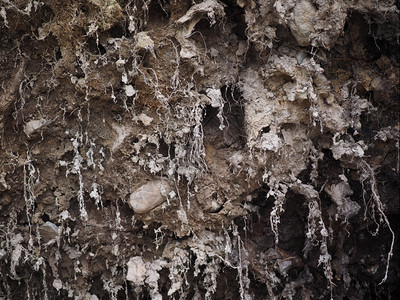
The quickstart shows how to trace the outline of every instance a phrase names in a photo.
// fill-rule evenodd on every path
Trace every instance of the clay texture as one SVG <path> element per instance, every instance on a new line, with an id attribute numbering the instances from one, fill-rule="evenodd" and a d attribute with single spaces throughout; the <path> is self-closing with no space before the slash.
<path id="1" fill-rule="evenodd" d="M 0 299 L 399 299 L 399 102 L 399 3 L 392 0 L 335 1 L 319 0 L 84 0 L 65 1 L 1 0 L 0 5 Z"/>

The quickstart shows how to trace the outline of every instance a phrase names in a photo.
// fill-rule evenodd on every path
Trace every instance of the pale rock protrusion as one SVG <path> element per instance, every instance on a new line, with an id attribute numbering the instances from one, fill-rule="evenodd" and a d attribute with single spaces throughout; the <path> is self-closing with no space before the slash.
<path id="1" fill-rule="evenodd" d="M 207 95 L 211 101 L 211 106 L 215 108 L 223 106 L 224 102 L 221 91 L 220 89 L 211 88 L 207 88 L 206 91 Z"/>
<path id="2" fill-rule="evenodd" d="M 171 188 L 167 181 L 163 180 L 155 180 L 143 185 L 131 194 L 130 197 L 129 204 L 135 213 L 142 214 L 148 212 L 156 207 L 165 201 L 167 195 L 171 190 Z"/>
<path id="3" fill-rule="evenodd" d="M 132 85 L 127 85 L 123 88 L 125 88 L 125 94 L 129 97 L 133 96 L 137 93 L 136 92 Z"/>
<path id="4" fill-rule="evenodd" d="M 136 36 L 137 41 L 135 47 L 137 50 L 141 50 L 143 49 L 153 51 L 155 45 L 153 40 L 152 40 L 148 34 L 148 32 L 138 32 Z"/>
<path id="5" fill-rule="evenodd" d="M 63 287 L 63 284 L 61 280 L 60 279 L 56 279 L 52 282 L 54 283 L 52 284 L 54 288 L 58 291 Z"/>
<path id="6" fill-rule="evenodd" d="M 233 168 L 234 172 L 236 172 L 241 169 L 240 165 L 245 161 L 245 156 L 240 152 L 236 152 L 232 154 L 228 160 L 229 160 L 230 164 Z"/>
<path id="7" fill-rule="evenodd" d="M 330 195 L 332 200 L 334 201 L 337 206 L 337 210 L 336 219 L 340 216 L 347 220 L 356 215 L 357 215 L 361 207 L 357 202 L 351 200 L 349 196 L 353 195 L 353 191 L 350 186 L 345 175 L 340 176 L 343 181 L 337 184 L 333 184 L 329 187 L 325 187 L 325 191 Z"/>
<path id="8" fill-rule="evenodd" d="M 44 125 L 45 125 L 47 121 L 45 119 L 41 118 L 42 119 L 35 120 L 31 120 L 27 122 L 24 126 L 24 130 L 25 134 L 29 137 L 31 134 L 35 132 L 39 129 Z"/>
<path id="9" fill-rule="evenodd" d="M 216 201 L 213 200 L 211 203 L 210 211 L 211 213 L 215 213 L 219 211 L 220 211 L 223 206 Z"/>
<path id="10" fill-rule="evenodd" d="M 137 256 L 133 257 L 131 257 L 127 264 L 128 269 L 126 277 L 126 280 L 130 281 L 136 286 L 140 286 L 144 285 L 144 282 L 146 278 L 146 267 L 145 263 L 142 258 L 143 257 Z"/>
<path id="11" fill-rule="evenodd" d="M 260 142 L 258 146 L 258 147 L 262 149 L 271 151 L 276 152 L 278 152 L 281 146 L 281 140 L 277 133 L 278 132 L 270 132 L 266 133 L 263 133 L 260 138 Z"/>
<path id="12" fill-rule="evenodd" d="M 149 126 L 153 120 L 153 118 L 146 115 L 146 114 L 143 113 L 138 116 L 139 120 L 143 123 L 144 126 Z"/>
<path id="13" fill-rule="evenodd" d="M 49 242 L 51 240 L 56 239 L 57 235 L 58 237 L 59 230 L 58 226 L 51 222 L 47 221 L 39 227 L 39 231 L 41 236 L 41 240 L 45 243 Z"/>
<path id="14" fill-rule="evenodd" d="M 131 127 L 117 124 L 113 124 L 111 125 L 116 134 L 111 147 L 111 152 L 114 153 L 123 143 L 125 139 L 131 132 Z"/>
<path id="15" fill-rule="evenodd" d="M 292 33 L 300 46 L 307 46 L 311 43 L 310 39 L 310 35 L 314 32 L 314 20 L 317 10 L 309 0 L 303 0 L 298 2 L 295 6 L 293 10 L 293 20 L 289 24 Z"/>
<path id="16" fill-rule="evenodd" d="M 328 81 L 326 77 L 321 73 L 319 73 L 313 77 L 313 81 L 316 86 L 319 87 L 320 87 L 328 83 Z"/>
<path id="17" fill-rule="evenodd" d="M 353 139 L 352 141 L 348 141 L 340 140 L 337 142 L 335 140 L 338 135 L 339 134 L 336 134 L 333 139 L 333 144 L 331 148 L 331 149 L 333 156 L 336 160 L 340 160 L 342 156 L 346 155 L 349 157 L 358 157 L 362 158 L 363 157 L 365 152 L 368 148 L 362 140 L 357 142 L 356 143 Z"/>

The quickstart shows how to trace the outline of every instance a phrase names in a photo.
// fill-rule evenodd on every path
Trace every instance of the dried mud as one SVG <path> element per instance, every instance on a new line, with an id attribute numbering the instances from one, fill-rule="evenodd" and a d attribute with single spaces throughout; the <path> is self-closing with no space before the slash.
<path id="1" fill-rule="evenodd" d="M 209 0 L 49 1 L 2 0 L 0 8 L 0 299 L 397 299 L 399 295 L 399 15 L 399 1 L 253 0 Z"/>

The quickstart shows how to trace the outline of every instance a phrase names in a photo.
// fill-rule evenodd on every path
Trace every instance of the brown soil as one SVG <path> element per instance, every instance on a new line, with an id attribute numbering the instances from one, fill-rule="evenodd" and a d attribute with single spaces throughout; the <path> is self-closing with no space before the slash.
<path id="1" fill-rule="evenodd" d="M 198 0 L 60 1 L 2 0 L 0 7 L 0 299 L 399 299 L 399 82 L 399 1 L 251 0 Z M 146 208 L 142 214 L 133 209 L 139 204 Z"/>

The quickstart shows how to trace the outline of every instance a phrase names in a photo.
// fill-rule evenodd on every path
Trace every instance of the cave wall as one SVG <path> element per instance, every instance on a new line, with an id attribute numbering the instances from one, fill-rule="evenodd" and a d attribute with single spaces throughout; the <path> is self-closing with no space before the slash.
<path id="1" fill-rule="evenodd" d="M 0 6 L 0 299 L 241 299 L 386 299 L 399 297 L 399 246 L 399 5 L 398 1 L 254 0 L 204 0 L 59 1 L 2 0 Z"/>

